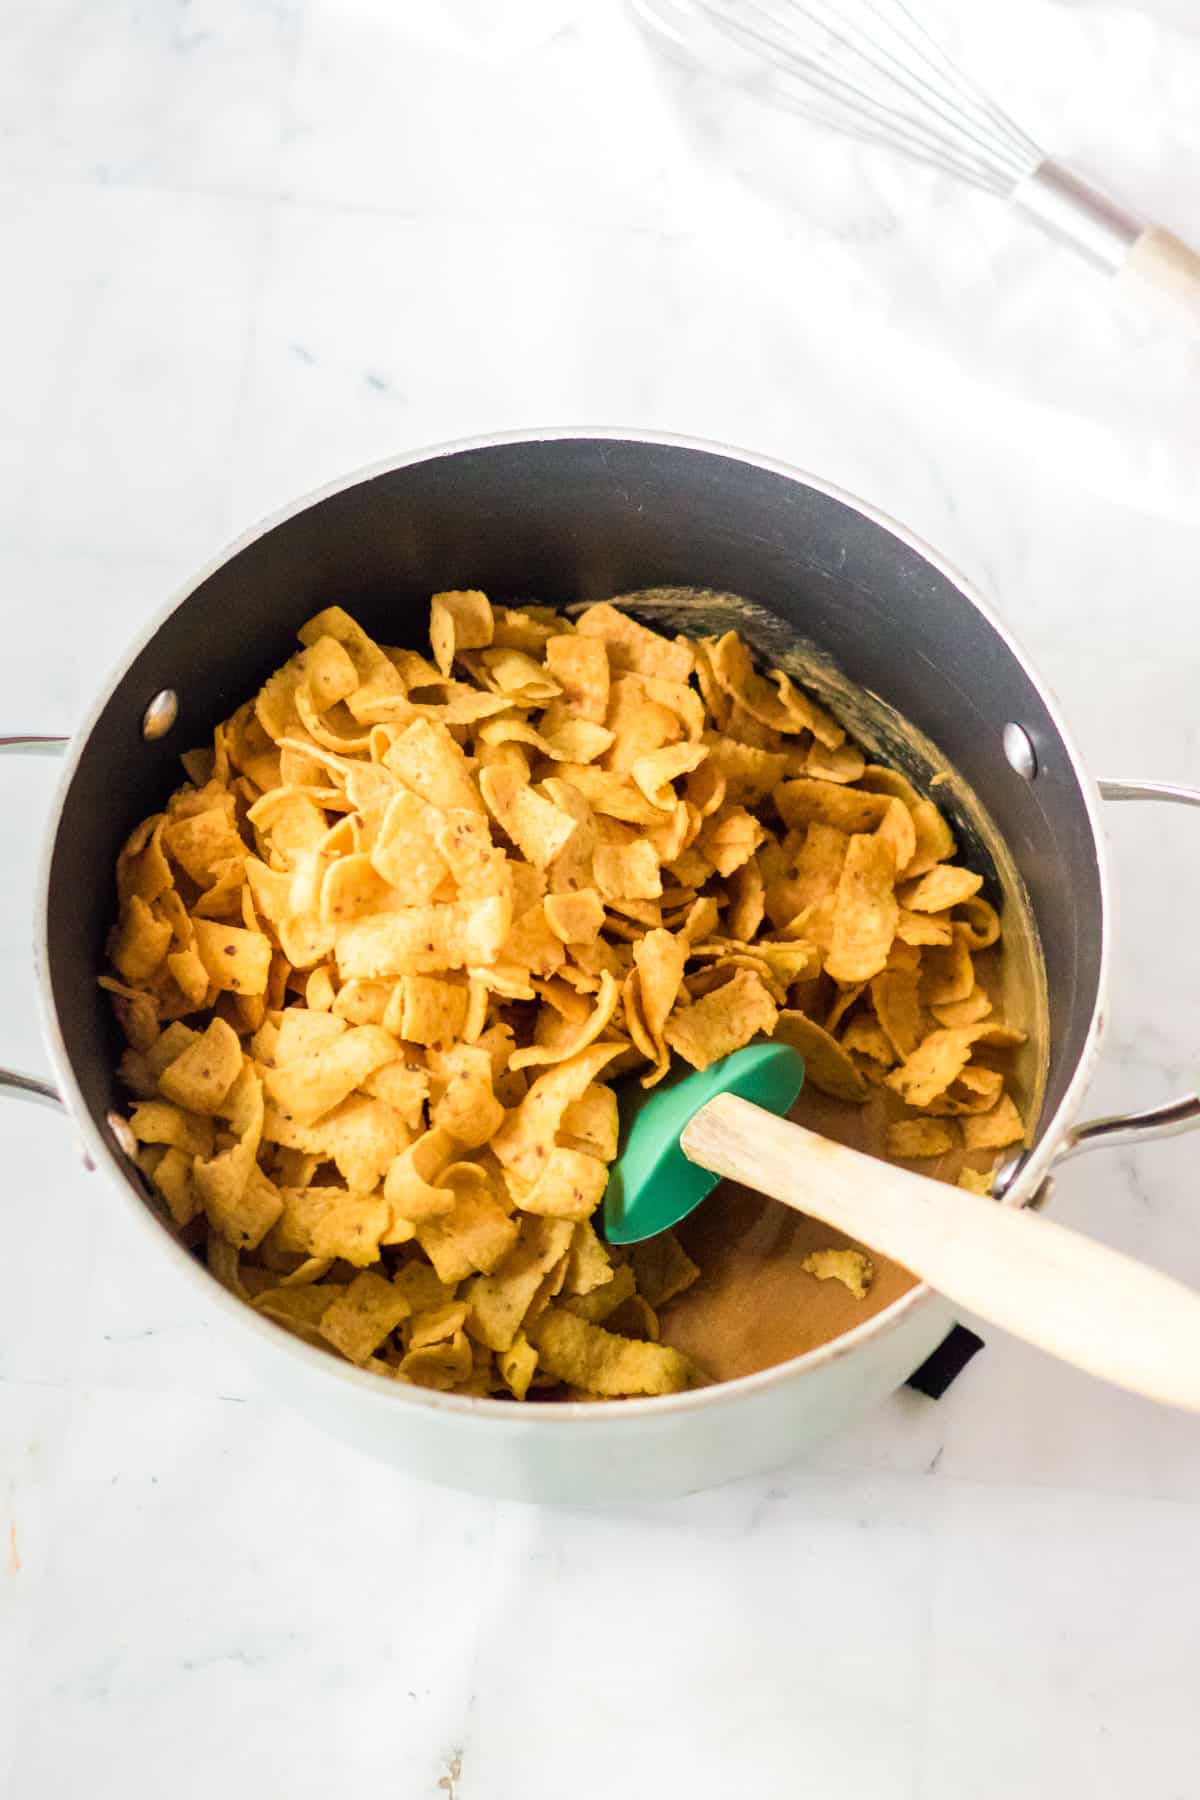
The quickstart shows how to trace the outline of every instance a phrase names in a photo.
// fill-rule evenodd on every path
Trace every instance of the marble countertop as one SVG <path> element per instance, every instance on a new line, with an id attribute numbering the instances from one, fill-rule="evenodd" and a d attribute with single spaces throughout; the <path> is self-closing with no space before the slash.
<path id="1" fill-rule="evenodd" d="M 12 0 L 0 17 L 0 200 L 6 261 L 0 392 L 0 718 L 5 730 L 70 731 L 103 669 L 178 581 L 253 517 L 337 473 L 409 446 L 477 431 L 564 421 L 660 428 L 744 444 L 819 472 L 907 522 L 982 585 L 1051 680 L 1096 774 L 1197 782 L 1197 351 L 1133 316 L 1100 283 L 987 199 L 896 172 L 861 150 L 786 141 L 653 57 L 616 0 L 200 0 L 77 8 Z M 806 1464 L 677 1503 L 594 1512 L 481 1502 L 407 1481 L 320 1436 L 257 1389 L 198 1300 L 120 1227 L 59 1117 L 5 1103 L 6 1224 L 0 1270 L 0 1788 L 17 1800 L 372 1794 L 471 1800 L 810 1793 L 826 1800 L 1047 1800 L 1195 1794 L 1200 1435 L 1195 1424 L 1077 1376 L 997 1334 L 939 1403 L 902 1391 Z M 1045 121 L 1061 91 L 1068 151 L 1197 235 L 1194 87 L 1167 80 L 1154 107 L 1116 103 L 1200 51 L 1193 7 L 1021 3 L 1019 25 L 1047 50 L 1007 73 L 1006 101 Z M 1088 1110 L 1152 1103 L 1195 1079 L 1200 830 L 1128 807 L 1110 819 L 1120 905 L 1111 1030 Z M 1200 1284 L 1195 1140 L 1072 1164 L 1059 1182 L 1055 1214 Z M 0 889 L 5 1058 L 41 1070 L 29 949 L 33 866 L 55 771 L 0 760 L 6 845 Z"/>

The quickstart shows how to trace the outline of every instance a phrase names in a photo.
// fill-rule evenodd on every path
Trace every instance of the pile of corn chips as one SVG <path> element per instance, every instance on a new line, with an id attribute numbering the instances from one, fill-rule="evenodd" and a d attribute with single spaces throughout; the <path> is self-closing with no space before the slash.
<path id="1" fill-rule="evenodd" d="M 543 607 L 506 608 L 468 590 L 435 595 L 430 620 L 431 656 L 378 646 L 340 607 L 323 611 L 299 632 L 302 648 L 184 764 L 189 781 L 131 834 L 119 857 L 109 988 L 128 1046 L 120 1064 L 140 1165 L 167 1220 L 224 1284 L 279 1325 L 389 1379 L 475 1395 L 596 1397 L 672 1393 L 705 1379 L 687 1357 L 660 1341 L 658 1312 L 699 1273 L 671 1233 L 628 1254 L 608 1249 L 591 1224 L 617 1150 L 616 1076 L 657 1084 L 677 1059 L 700 1069 L 755 1038 L 780 1037 L 805 1053 L 809 1082 L 850 1103 L 883 1084 L 906 1104 L 887 1145 L 899 1157 L 1006 1146 L 1024 1135 L 1019 1113 L 986 1053 L 1022 1037 L 994 1020 L 972 956 L 997 941 L 1000 925 L 935 806 L 890 769 L 868 765 L 833 718 L 781 673 L 759 674 L 740 638 L 667 639 L 609 602 L 586 607 L 574 621 Z"/>

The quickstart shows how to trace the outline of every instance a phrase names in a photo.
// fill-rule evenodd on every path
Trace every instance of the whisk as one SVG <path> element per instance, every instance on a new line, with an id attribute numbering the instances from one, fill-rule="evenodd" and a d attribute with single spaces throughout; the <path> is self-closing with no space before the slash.
<path id="1" fill-rule="evenodd" d="M 656 33 L 703 66 L 732 77 L 764 99 L 861 140 L 881 144 L 1005 199 L 1101 269 L 1183 305 L 1200 321 L 1200 255 L 1171 232 L 1136 215 L 1042 151 L 928 33 L 900 0 L 633 0 L 635 10 Z"/>

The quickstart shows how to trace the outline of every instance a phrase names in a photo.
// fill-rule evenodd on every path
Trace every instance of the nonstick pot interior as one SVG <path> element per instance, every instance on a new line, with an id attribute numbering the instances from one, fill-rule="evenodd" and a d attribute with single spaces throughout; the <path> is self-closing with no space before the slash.
<path id="1" fill-rule="evenodd" d="M 495 598 L 560 604 L 659 587 L 728 590 L 745 597 L 770 638 L 818 645 L 851 681 L 880 696 L 928 737 L 981 797 L 1020 870 L 1041 937 L 1051 1009 L 1043 1122 L 1053 1117 L 1086 1046 L 1100 989 L 1102 889 L 1096 847 L 1080 782 L 1043 694 L 1004 636 L 922 552 L 847 501 L 780 470 L 693 445 L 610 438 L 561 437 L 510 441 L 441 452 L 365 477 L 296 511 L 245 544 L 198 584 L 150 635 L 99 709 L 69 777 L 49 864 L 46 949 L 53 1006 L 80 1093 L 98 1128 L 118 1097 L 113 1076 L 117 1046 L 108 1006 L 95 981 L 114 907 L 113 869 L 120 842 L 140 817 L 160 806 L 180 777 L 178 754 L 198 744 L 293 650 L 296 627 L 323 605 L 341 603 L 384 643 L 415 643 L 424 630 L 431 591 L 479 586 Z M 140 729 L 147 702 L 163 687 L 179 692 L 179 721 L 166 739 L 147 744 Z M 1039 775 L 1031 783 L 1008 766 L 1000 740 L 1009 720 L 1022 725 L 1036 748 Z M 953 791 L 938 796 L 954 815 Z"/>

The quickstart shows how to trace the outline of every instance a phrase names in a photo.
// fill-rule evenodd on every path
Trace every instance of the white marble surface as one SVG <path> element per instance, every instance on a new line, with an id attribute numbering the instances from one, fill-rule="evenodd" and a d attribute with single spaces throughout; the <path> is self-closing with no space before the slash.
<path id="1" fill-rule="evenodd" d="M 0 717 L 6 729 L 70 730 L 101 669 L 176 581 L 254 515 L 339 471 L 406 446 L 476 430 L 560 421 L 654 426 L 740 442 L 820 471 L 908 521 L 984 585 L 1055 685 L 1096 772 L 1197 781 L 1197 351 L 1120 311 L 1103 288 L 982 199 L 896 176 L 857 151 L 809 144 L 781 164 L 779 134 L 657 64 L 613 0 L 92 0 L 10 0 L 0 12 L 0 240 L 6 248 L 0 364 Z M 6 1219 L 0 1273 L 0 1789 L 18 1800 L 372 1794 L 474 1800 L 748 1792 L 854 1800 L 1194 1796 L 1200 1445 L 1196 1424 L 1108 1391 L 996 1336 L 939 1405 L 902 1392 L 807 1466 L 676 1504 L 596 1513 L 486 1504 L 408 1483 L 318 1436 L 249 1384 L 206 1312 L 122 1230 L 54 1115 L 5 1106 Z M 1173 223 L 1197 235 L 1195 92 L 1170 72 L 1200 65 L 1200 25 L 1186 0 L 1122 7 L 1023 0 L 1018 24 L 1042 53 L 1008 60 L 1005 96 Z M 1200 836 L 1190 820 L 1128 810 L 1111 819 L 1121 905 L 1113 1026 L 1093 1104 L 1151 1102 L 1195 1076 Z M 1200 1284 L 1195 1141 L 1075 1165 L 1060 1181 L 1058 1213 Z M 8 829 L 0 892 L 5 1055 L 40 1068 L 29 961 L 31 874 L 54 771 L 0 762 L 0 801 Z"/>

